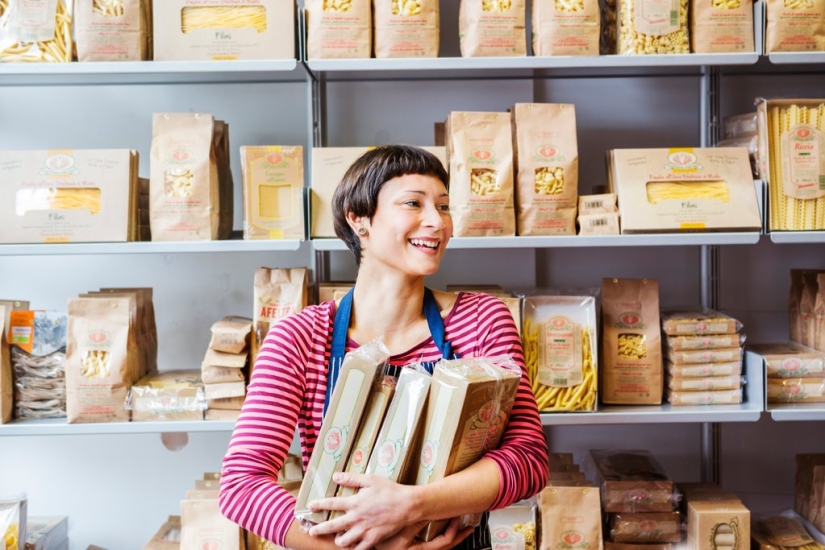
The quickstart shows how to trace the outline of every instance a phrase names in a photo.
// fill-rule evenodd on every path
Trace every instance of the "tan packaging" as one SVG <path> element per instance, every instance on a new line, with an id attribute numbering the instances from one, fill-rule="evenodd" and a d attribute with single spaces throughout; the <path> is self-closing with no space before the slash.
<path id="1" fill-rule="evenodd" d="M 7 323 L 6 306 L 0 303 L 0 424 L 7 423 L 12 420 L 14 401 L 13 397 L 14 387 L 12 368 L 10 358 L 10 353 L 7 336 L 8 328 Z"/>
<path id="2" fill-rule="evenodd" d="M 124 242 L 135 240 L 137 184 L 137 152 L 128 150 L 86 150 L 57 149 L 38 151 L 0 151 L 0 178 L 4 183 L 0 198 L 0 243 Z"/>
<path id="3" fill-rule="evenodd" d="M 754 37 L 753 0 L 717 0 L 709 2 L 698 0 L 690 0 L 690 37 L 692 53 L 743 53 L 754 52 Z"/>
<path id="4" fill-rule="evenodd" d="M 448 149 L 447 158 L 451 182 L 450 189 L 450 208 L 454 225 L 454 236 L 515 236 L 515 222 L 513 174 L 513 149 L 510 135 L 511 117 L 510 113 L 452 112 L 447 120 Z"/>
<path id="5" fill-rule="evenodd" d="M 548 485 L 563 482 L 587 482 L 585 474 L 577 471 L 563 472 L 558 472 L 550 471 L 548 479 Z"/>
<path id="6" fill-rule="evenodd" d="M 229 383 L 242 382 L 246 379 L 244 370 L 240 368 L 236 368 L 215 366 L 210 366 L 203 364 L 201 371 L 201 376 L 203 383 L 207 385 Z"/>
<path id="7" fill-rule="evenodd" d="M 787 51 L 797 52 L 825 51 L 825 0 L 806 0 L 798 1 L 776 0 L 766 0 L 767 9 L 766 42 L 765 47 L 766 53 Z"/>
<path id="8" fill-rule="evenodd" d="M 310 235 L 313 237 L 332 238 L 336 237 L 333 224 L 332 199 L 335 190 L 352 164 L 361 156 L 374 147 L 347 147 L 343 148 L 313 148 L 311 160 L 312 170 L 310 210 L 311 214 Z M 446 147 L 419 147 L 437 156 L 446 167 Z"/>
<path id="9" fill-rule="evenodd" d="M 211 492 L 220 490 L 220 480 L 208 480 L 195 480 L 195 490 L 198 491 L 211 493 Z"/>
<path id="10" fill-rule="evenodd" d="M 132 421 L 178 421 L 203 420 L 203 411 L 208 407 L 199 371 L 166 371 L 161 373 L 148 376 L 135 383 L 126 399 L 126 407 L 132 411 Z"/>
<path id="11" fill-rule="evenodd" d="M 68 423 L 129 421 L 131 413 L 123 407 L 128 392 L 134 382 L 139 371 L 134 355 L 130 333 L 131 321 L 130 312 L 132 301 L 126 297 L 69 299 L 68 304 L 69 319 L 66 358 L 67 413 Z"/>
<path id="12" fill-rule="evenodd" d="M 157 372 L 158 339 L 156 321 L 153 298 L 153 289 L 150 287 L 134 287 L 130 288 L 101 288 L 100 293 L 137 293 L 138 317 L 138 322 L 142 325 L 142 329 L 144 337 L 140 345 L 146 348 L 146 354 L 148 358 L 147 374 Z M 140 297 L 142 294 L 142 308 Z"/>
<path id="13" fill-rule="evenodd" d="M 485 452 L 496 447 L 509 419 L 521 375 L 520 369 L 508 358 L 485 359 L 479 358 L 438 362 L 434 370 L 423 431 L 421 451 L 412 469 L 416 485 L 424 485 L 435 482 L 464 469 L 481 459 Z M 447 521 L 432 522 L 420 535 L 424 540 L 431 540 L 446 527 Z"/>
<path id="14" fill-rule="evenodd" d="M 604 550 L 671 550 L 671 544 L 667 543 L 659 544 L 653 544 L 647 543 L 643 544 L 623 543 L 612 542 L 606 541 L 604 544 Z"/>
<path id="15" fill-rule="evenodd" d="M 199 500 L 218 499 L 220 490 L 214 488 L 210 490 L 191 490 L 186 492 L 186 500 Z"/>
<path id="16" fill-rule="evenodd" d="M 743 362 L 740 360 L 728 363 L 714 363 L 696 364 L 676 365 L 672 363 L 665 363 L 666 371 L 671 375 L 678 378 L 685 378 L 726 376 L 739 375 L 742 373 L 742 368 Z"/>
<path id="17" fill-rule="evenodd" d="M 318 285 L 318 303 L 321 304 L 335 299 L 336 294 L 341 293 L 345 294 L 347 292 L 354 286 L 354 282 L 337 282 L 323 283 L 323 282 Z"/>
<path id="18" fill-rule="evenodd" d="M 141 294 L 135 290 L 122 292 L 98 291 L 87 293 L 79 294 L 77 298 L 127 298 L 129 302 L 129 314 L 130 322 L 128 346 L 129 350 L 128 365 L 130 372 L 130 379 L 135 382 L 145 376 L 148 372 L 148 352 L 143 346 L 146 339 L 141 334 L 141 321 L 140 316 L 141 306 Z"/>
<path id="19" fill-rule="evenodd" d="M 585 463 L 587 475 L 601 487 L 602 501 L 605 512 L 614 513 L 669 512 L 673 511 L 674 485 L 668 478 L 662 467 L 651 453 L 646 451 L 591 451 Z"/>
<path id="20" fill-rule="evenodd" d="M 761 343 L 748 344 L 748 350 L 760 354 L 766 366 L 765 372 L 769 378 L 809 378 L 825 377 L 825 353 L 813 349 L 794 342 Z"/>
<path id="21" fill-rule="evenodd" d="M 572 1 L 550 0 L 534 0 L 532 4 L 532 47 L 534 56 L 599 56 L 600 30 L 600 8 L 597 0 L 576 0 Z"/>
<path id="22" fill-rule="evenodd" d="M 809 534 L 803 524 L 797 519 L 780 516 L 775 516 L 755 522 L 751 527 L 751 533 L 754 543 L 752 547 L 755 550 L 777 550 L 781 548 L 790 548 L 803 547 L 807 545 L 817 548 L 821 547 Z"/>
<path id="23" fill-rule="evenodd" d="M 809 347 L 814 347 L 816 332 L 815 315 L 816 297 L 819 292 L 818 285 L 817 273 L 810 270 L 803 270 L 802 277 L 803 286 L 800 301 L 800 316 L 799 316 L 802 335 L 802 345 Z"/>
<path id="24" fill-rule="evenodd" d="M 647 279 L 614 279 L 602 280 L 603 352 L 603 365 L 601 375 L 602 402 L 612 404 L 660 404 L 662 400 L 663 372 L 659 315 L 658 281 Z"/>
<path id="25" fill-rule="evenodd" d="M 542 524 L 539 549 L 544 550 L 586 548 L 593 550 L 603 549 L 602 535 L 601 508 L 598 489 L 585 487 L 547 487 L 538 494 L 539 511 L 542 519 Z"/>
<path id="26" fill-rule="evenodd" d="M 306 16 L 307 36 L 307 59 L 338 58 L 370 58 L 372 48 L 372 17 L 370 0 L 306 0 L 304 4 Z"/>
<path id="27" fill-rule="evenodd" d="M 208 399 L 208 410 L 227 411 L 240 411 L 245 401 L 245 394 L 244 396 L 240 396 L 224 398 Z"/>
<path id="28" fill-rule="evenodd" d="M 668 396 L 668 403 L 675 406 L 712 405 L 725 405 L 738 404 L 742 403 L 743 395 L 741 389 L 733 389 L 729 390 L 701 391 L 669 391 Z"/>
<path id="29" fill-rule="evenodd" d="M 659 543 L 663 542 L 672 543 L 681 541 L 681 525 L 679 512 L 668 512 L 664 513 L 618 513 L 610 516 L 611 539 L 615 542 L 632 543 Z"/>
<path id="30" fill-rule="evenodd" d="M 223 0 L 153 0 L 154 60 L 240 60 L 263 59 L 295 59 L 295 9 L 292 0 L 239 0 L 228 3 Z"/>
<path id="31" fill-rule="evenodd" d="M 203 385 L 207 400 L 213 400 L 235 398 L 240 398 L 246 395 L 246 386 L 245 382 L 234 382 L 230 383 L 208 384 Z"/>
<path id="32" fill-rule="evenodd" d="M 578 216 L 587 215 L 618 213 L 618 198 L 616 194 L 612 193 L 606 194 L 578 196 Z"/>
<path id="33" fill-rule="evenodd" d="M 374 49 L 376 58 L 438 58 L 440 33 L 439 0 L 373 0 L 375 42 Z"/>
<path id="34" fill-rule="evenodd" d="M 745 340 L 744 334 L 724 334 L 720 335 L 709 335 L 667 336 L 666 343 L 668 350 L 677 351 L 686 351 L 707 350 L 740 347 L 744 344 Z"/>
<path id="35" fill-rule="evenodd" d="M 525 28 L 526 0 L 460 0 L 459 15 L 459 44 L 462 57 L 485 57 L 526 56 L 526 33 Z"/>
<path id="36" fill-rule="evenodd" d="M 555 467 L 570 465 L 574 465 L 574 457 L 572 453 L 549 453 L 548 455 L 550 470 L 553 471 Z"/>
<path id="37" fill-rule="evenodd" d="M 619 38 L 618 53 L 623 55 L 689 53 L 688 8 L 688 0 L 617 0 L 618 9 L 617 32 Z"/>
<path id="38" fill-rule="evenodd" d="M 152 26 L 150 0 L 122 0 L 116 3 L 112 2 L 108 3 L 94 0 L 79 0 L 75 7 L 75 34 L 78 60 L 82 62 L 93 61 L 139 61 L 151 59 L 150 53 L 151 33 Z"/>
<path id="39" fill-rule="evenodd" d="M 701 311 L 689 311 L 675 310 L 665 311 L 661 313 L 663 331 L 669 336 L 696 335 L 735 334 L 741 330 L 742 325 L 739 321 L 717 311 L 706 309 Z"/>
<path id="40" fill-rule="evenodd" d="M 231 421 L 236 422 L 240 415 L 240 409 L 229 410 L 213 409 L 210 408 L 205 411 L 204 419 L 207 421 Z"/>
<path id="41" fill-rule="evenodd" d="M 169 516 L 168 520 L 163 524 L 148 543 L 143 548 L 143 550 L 180 550 L 181 526 L 181 520 L 180 516 Z"/>
<path id="42" fill-rule="evenodd" d="M 337 485 L 331 481 L 334 474 L 342 471 L 346 464 L 365 411 L 369 397 L 376 377 L 382 374 L 390 354 L 379 340 L 364 345 L 347 354 L 343 361 L 337 383 L 332 393 L 324 419 L 311 455 L 295 506 L 295 518 L 319 524 L 327 519 L 328 512 L 323 511 L 313 512 L 308 509 L 308 503 L 319 498 L 329 497 L 335 494 Z"/>
<path id="43" fill-rule="evenodd" d="M 768 403 L 821 403 L 825 402 L 825 377 L 818 377 L 820 378 L 776 379 L 769 378 L 766 390 L 767 400 Z"/>
<path id="44" fill-rule="evenodd" d="M 572 104 L 534 104 L 516 104 L 511 108 L 514 163 L 517 183 L 516 196 L 519 235 L 574 235 L 578 192 L 578 157 L 575 108 Z"/>
<path id="45" fill-rule="evenodd" d="M 70 0 L 57 0 L 46 2 L 25 3 L 18 0 L 3 1 L 3 6 L 8 8 L 0 21 L 0 56 L 4 62 L 71 62 L 73 55 L 72 22 L 74 2 Z"/>
<path id="46" fill-rule="evenodd" d="M 800 515 L 810 521 L 815 511 L 812 506 L 811 498 L 814 486 L 814 468 L 818 466 L 825 466 L 825 454 L 796 454 L 795 500 L 794 509 Z"/>
<path id="47" fill-rule="evenodd" d="M 674 392 L 703 392 L 725 390 L 734 390 L 742 387 L 742 378 L 738 376 L 706 377 L 691 378 L 675 377 L 669 374 L 667 382 L 667 388 Z"/>
<path id="48" fill-rule="evenodd" d="M 726 363 L 738 361 L 742 359 L 744 353 L 742 348 L 731 348 L 727 349 L 698 350 L 694 351 L 675 351 L 667 350 L 666 357 L 668 362 L 677 365 L 719 363 Z"/>
<path id="49" fill-rule="evenodd" d="M 812 347 L 820 351 L 825 352 L 825 273 L 817 273 L 817 293 L 814 302 L 813 318 L 814 332 Z"/>
<path id="50" fill-rule="evenodd" d="M 254 303 L 251 356 L 253 362 L 271 326 L 279 320 L 300 312 L 308 305 L 308 272 L 306 268 L 291 268 L 287 269 L 269 268 L 257 268 L 254 275 Z"/>
<path id="51" fill-rule="evenodd" d="M 245 549 L 243 530 L 235 523 L 226 518 L 221 514 L 217 499 L 207 499 L 203 500 L 185 500 L 181 502 L 181 536 L 180 549 L 218 548 L 222 550 L 241 550 Z"/>
<path id="52" fill-rule="evenodd" d="M 230 165 L 229 140 L 229 126 L 226 122 L 215 119 L 213 130 L 213 145 L 216 157 L 219 192 L 218 208 L 219 212 L 219 221 L 218 238 L 224 240 L 231 239 L 234 225 L 234 183 Z"/>
<path id="53" fill-rule="evenodd" d="M 759 231 L 761 222 L 747 148 L 671 148 L 667 149 L 617 149 L 609 152 L 613 186 L 618 195 L 620 215 L 622 219 L 622 233 L 705 231 Z"/>
<path id="54" fill-rule="evenodd" d="M 606 214 L 580 215 L 577 220 L 579 227 L 579 235 L 620 235 L 620 230 L 619 213 L 608 213 Z"/>
<path id="55" fill-rule="evenodd" d="M 688 504 L 688 547 L 697 550 L 716 550 L 720 548 L 725 548 L 729 550 L 748 550 L 750 546 L 750 512 L 741 502 L 701 501 L 693 498 Z"/>
<path id="56" fill-rule="evenodd" d="M 220 198 L 219 193 L 217 157 L 213 141 L 214 121 L 212 115 L 193 113 L 154 113 L 153 118 L 153 134 L 151 152 L 151 229 L 153 241 L 213 240 L 218 238 Z"/>
<path id="57" fill-rule="evenodd" d="M 249 344 L 252 325 L 252 319 L 238 316 L 226 316 L 219 321 L 213 324 L 211 328 L 211 337 L 209 348 L 215 351 L 224 353 L 239 354 L 244 352 Z"/>
<path id="58" fill-rule="evenodd" d="M 221 473 L 219 472 L 204 472 L 202 479 L 205 480 L 218 480 L 218 482 L 221 478 Z M 288 457 L 293 456 L 295 455 L 288 455 Z"/>
<path id="59" fill-rule="evenodd" d="M 205 370 L 210 367 L 218 367 L 240 369 L 246 366 L 248 357 L 247 352 L 239 353 L 226 353 L 213 350 L 210 347 L 206 352 L 202 365 L 202 369 Z"/>
<path id="60" fill-rule="evenodd" d="M 304 239 L 304 199 L 303 148 L 299 146 L 243 146 L 241 150 L 241 163 L 243 172 L 244 224 L 244 238 L 277 240 L 284 239 Z"/>

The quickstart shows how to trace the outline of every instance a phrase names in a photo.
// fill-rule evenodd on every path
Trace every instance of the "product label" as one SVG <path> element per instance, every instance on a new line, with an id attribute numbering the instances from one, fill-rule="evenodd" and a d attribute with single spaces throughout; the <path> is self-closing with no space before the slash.
<path id="1" fill-rule="evenodd" d="M 635 29 L 638 33 L 657 36 L 669 34 L 678 31 L 680 27 L 679 20 L 680 11 L 679 0 L 637 0 L 635 3 Z"/>
<path id="2" fill-rule="evenodd" d="M 798 199 L 813 199 L 825 196 L 825 142 L 822 138 L 821 132 L 814 127 L 806 124 L 800 124 L 794 126 L 781 137 L 784 190 L 786 195 Z"/>
<path id="3" fill-rule="evenodd" d="M 552 387 L 571 387 L 581 384 L 583 379 L 582 360 L 582 334 L 581 327 L 567 317 L 557 316 L 544 323 L 539 335 L 539 366 L 538 379 L 541 384 Z"/>
<path id="4" fill-rule="evenodd" d="M 16 42 L 39 42 L 53 40 L 55 36 L 57 9 L 57 0 L 20 0 L 16 2 L 12 2 L 9 8 L 8 19 L 9 23 L 7 35 Z"/>

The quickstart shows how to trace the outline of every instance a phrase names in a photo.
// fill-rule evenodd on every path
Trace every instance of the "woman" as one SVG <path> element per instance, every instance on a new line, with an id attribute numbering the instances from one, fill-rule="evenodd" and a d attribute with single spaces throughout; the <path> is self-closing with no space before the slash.
<path id="1" fill-rule="evenodd" d="M 328 364 L 338 356 L 380 336 L 392 354 L 391 365 L 405 365 L 416 361 L 433 362 L 441 358 L 509 355 L 524 369 L 523 353 L 516 326 L 504 303 L 485 294 L 452 294 L 425 290 L 424 277 L 436 272 L 452 231 L 446 173 L 438 158 L 415 147 L 385 146 L 366 153 L 350 167 L 332 198 L 336 234 L 347 243 L 359 266 L 355 288 L 337 305 L 332 302 L 312 306 L 272 327 L 258 355 L 246 399 L 223 464 L 220 503 L 223 515 L 267 539 L 293 549 L 354 548 L 419 548 L 423 550 L 453 548 L 473 531 L 459 528 L 458 516 L 504 507 L 539 492 L 547 481 L 547 450 L 534 398 L 524 373 L 510 419 L 499 446 L 469 468 L 427 486 L 406 486 L 368 475 L 338 474 L 336 483 L 361 489 L 352 497 L 323 499 L 309 504 L 312 509 L 343 510 L 346 514 L 305 531 L 293 517 L 294 499 L 275 483 L 297 426 L 305 469 L 320 430 L 326 394 Z M 428 520 L 454 518 L 444 534 L 427 543 L 412 540 Z"/>

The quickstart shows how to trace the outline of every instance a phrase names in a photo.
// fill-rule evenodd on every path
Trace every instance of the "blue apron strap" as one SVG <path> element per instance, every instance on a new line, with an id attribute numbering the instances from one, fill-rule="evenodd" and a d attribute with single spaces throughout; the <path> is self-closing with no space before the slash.
<path id="1" fill-rule="evenodd" d="M 328 404 L 330 400 L 339 375 L 342 362 L 346 352 L 347 335 L 351 320 L 352 307 L 354 287 L 341 300 L 337 308 L 334 322 L 329 364 L 328 368 L 326 392 L 324 406 L 324 416 L 326 413 Z"/>
<path id="2" fill-rule="evenodd" d="M 426 317 L 430 332 L 436 346 L 444 359 L 451 359 L 458 358 L 458 354 L 453 354 L 451 343 L 445 340 L 445 327 L 441 314 L 434 296 L 430 289 L 424 288 L 424 313 Z"/>

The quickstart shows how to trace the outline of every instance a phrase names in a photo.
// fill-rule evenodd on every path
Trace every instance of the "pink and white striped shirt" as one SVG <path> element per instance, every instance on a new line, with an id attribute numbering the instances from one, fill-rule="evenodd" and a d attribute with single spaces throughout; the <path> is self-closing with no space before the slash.
<path id="1" fill-rule="evenodd" d="M 335 305 L 332 301 L 311 307 L 274 325 L 265 340 L 256 361 L 244 404 L 223 463 L 220 498 L 220 508 L 226 517 L 270 541 L 282 545 L 293 518 L 295 499 L 277 484 L 277 477 L 290 446 L 297 425 L 301 444 L 303 465 L 306 469 L 322 423 Z M 510 355 L 522 369 L 523 373 L 509 422 L 498 448 L 485 456 L 495 461 L 500 471 L 500 490 L 492 508 L 499 509 L 536 494 L 546 486 L 548 474 L 547 447 L 535 401 L 526 374 L 520 338 L 510 312 L 500 300 L 484 294 L 461 293 L 445 321 L 446 340 L 451 341 L 453 351 L 463 357 Z M 418 361 L 437 361 L 441 356 L 432 339 L 428 338 L 403 354 L 393 356 L 390 361 L 392 365 L 404 365 Z M 347 352 L 358 346 L 349 339 Z"/>

